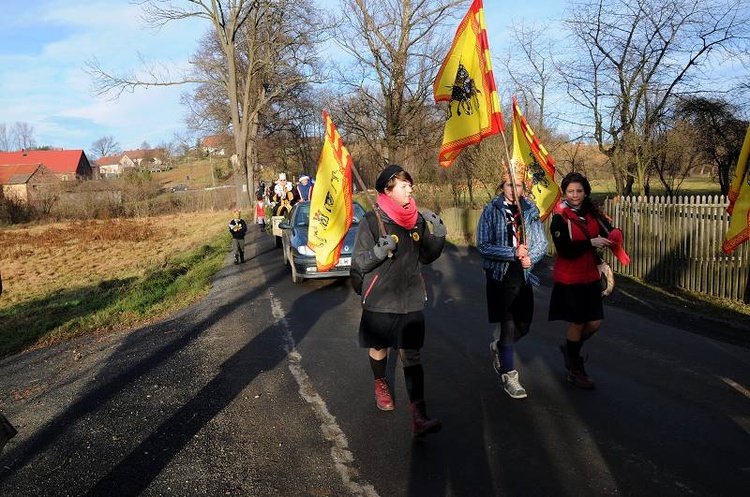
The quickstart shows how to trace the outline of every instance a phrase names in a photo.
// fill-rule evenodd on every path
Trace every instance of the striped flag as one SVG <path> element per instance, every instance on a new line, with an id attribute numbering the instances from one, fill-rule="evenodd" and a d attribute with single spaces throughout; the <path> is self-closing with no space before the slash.
<path id="1" fill-rule="evenodd" d="M 449 167 L 459 154 L 462 149 L 492 135 L 502 132 L 504 128 L 499 101 L 491 65 L 491 59 L 484 18 L 483 4 L 481 0 L 474 0 L 468 12 L 457 29 L 452 46 L 437 75 L 433 89 L 436 103 L 443 101 L 448 102 L 447 117 L 439 159 L 440 166 Z"/>
<path id="2" fill-rule="evenodd" d="M 527 178 L 533 183 L 527 197 L 539 207 L 541 220 L 545 220 L 553 211 L 561 196 L 561 190 L 555 179 L 555 164 L 553 159 L 546 150 L 532 130 L 522 113 L 514 96 L 512 100 L 513 110 L 513 159 L 524 164 Z"/>
<path id="3" fill-rule="evenodd" d="M 353 213 L 352 192 L 352 160 L 334 124 L 325 110 L 323 112 L 325 127 L 325 138 L 319 160 L 310 208 L 310 221 L 308 231 L 308 247 L 315 252 L 318 271 L 324 272 L 330 270 L 338 263 L 344 238 L 351 225 Z"/>
<path id="4" fill-rule="evenodd" d="M 750 238 L 750 179 L 748 165 L 748 158 L 750 154 L 750 125 L 748 127 L 733 179 L 728 193 L 729 201 L 727 211 L 730 215 L 730 223 L 722 247 L 723 251 L 728 254 Z"/>

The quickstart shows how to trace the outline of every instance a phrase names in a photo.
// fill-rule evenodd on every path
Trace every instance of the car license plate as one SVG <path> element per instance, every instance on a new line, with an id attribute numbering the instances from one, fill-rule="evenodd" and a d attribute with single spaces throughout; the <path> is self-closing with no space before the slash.
<path id="1" fill-rule="evenodd" d="M 344 257 L 340 258 L 338 264 L 337 262 L 337 266 L 350 266 L 351 264 L 351 257 Z"/>

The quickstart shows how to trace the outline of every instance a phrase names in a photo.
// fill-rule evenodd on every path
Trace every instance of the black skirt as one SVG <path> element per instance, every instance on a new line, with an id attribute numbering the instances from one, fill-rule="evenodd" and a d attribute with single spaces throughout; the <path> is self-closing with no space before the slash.
<path id="1" fill-rule="evenodd" d="M 525 281 L 522 268 L 518 260 L 510 264 L 501 282 L 491 277 L 491 270 L 486 270 L 486 294 L 488 317 L 489 323 L 498 323 L 508 321 L 519 323 L 531 324 L 534 310 L 533 291 L 532 286 Z"/>
<path id="2" fill-rule="evenodd" d="M 381 349 L 392 347 L 400 349 L 421 349 L 424 343 L 425 331 L 424 311 L 418 311 L 405 314 L 375 312 L 364 309 L 361 319 L 359 330 L 359 347 Z"/>
<path id="3" fill-rule="evenodd" d="M 601 285 L 599 281 L 587 284 L 567 284 L 555 283 L 552 290 L 549 311 L 549 321 L 560 320 L 580 324 L 603 319 L 603 308 L 601 292 Z"/>

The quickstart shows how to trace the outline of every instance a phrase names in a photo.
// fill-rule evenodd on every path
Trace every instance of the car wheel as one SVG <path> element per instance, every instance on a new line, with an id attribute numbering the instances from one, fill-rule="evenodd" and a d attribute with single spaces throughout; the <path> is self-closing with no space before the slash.
<path id="1" fill-rule="evenodd" d="M 299 276 L 296 266 L 295 266 L 291 252 L 292 249 L 290 249 L 290 253 L 288 257 L 289 259 L 289 264 L 291 268 L 291 275 L 293 283 L 297 284 L 298 283 L 302 282 L 303 278 Z"/>

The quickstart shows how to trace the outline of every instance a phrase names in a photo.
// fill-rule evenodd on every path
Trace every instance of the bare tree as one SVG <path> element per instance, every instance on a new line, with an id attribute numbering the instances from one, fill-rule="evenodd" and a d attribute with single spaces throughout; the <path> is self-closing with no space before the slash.
<path id="1" fill-rule="evenodd" d="M 335 115 L 336 124 L 367 145 L 372 156 L 378 158 L 377 168 L 386 163 L 400 163 L 413 173 L 418 173 L 419 160 L 424 158 L 423 147 L 434 147 L 444 120 L 432 103 L 432 84 L 437 70 L 449 47 L 445 35 L 448 30 L 441 30 L 459 5 L 466 6 L 466 2 L 457 0 L 341 0 L 342 8 L 335 40 L 352 59 L 353 63 L 339 68 L 339 78 L 344 86 L 342 100 Z"/>
<path id="2" fill-rule="evenodd" d="M 174 79 L 158 67 L 147 66 L 143 73 L 148 80 L 134 75 L 114 76 L 103 69 L 97 60 L 88 61 L 87 65 L 96 82 L 95 91 L 100 94 L 111 93 L 115 95 L 141 87 L 194 83 L 207 95 L 212 94 L 203 101 L 223 103 L 223 129 L 214 131 L 231 132 L 235 138 L 237 185 L 237 205 L 248 206 L 253 190 L 258 132 L 263 111 L 271 101 L 281 97 L 289 86 L 311 78 L 311 66 L 315 61 L 315 40 L 324 25 L 316 17 L 317 11 L 312 0 L 193 0 L 180 7 L 168 0 L 139 0 L 145 19 L 150 26 L 159 27 L 169 22 L 192 18 L 204 19 L 211 27 L 211 46 L 205 47 L 191 60 L 193 72 Z M 199 103 L 193 110 L 208 119 L 210 114 Z"/>
<path id="3" fill-rule="evenodd" d="M 665 123 L 661 126 L 653 142 L 654 148 L 653 157 L 654 155 L 653 166 L 654 173 L 664 188 L 667 196 L 674 196 L 678 194 L 682 184 L 689 174 L 691 169 L 700 163 L 702 156 L 696 149 L 695 144 L 696 135 L 701 132 L 684 121 L 678 121 L 669 124 Z"/>
<path id="4" fill-rule="evenodd" d="M 548 27 L 521 23 L 513 26 L 512 33 L 512 41 L 503 61 L 503 65 L 506 69 L 505 76 L 508 80 L 508 84 L 502 86 L 516 96 L 527 120 L 536 133 L 543 137 L 547 132 L 547 125 L 546 118 L 548 94 L 555 77 L 552 49 L 556 42 L 547 35 L 549 31 Z"/>
<path id="5" fill-rule="evenodd" d="M 698 97 L 684 100 L 679 103 L 677 111 L 677 116 L 691 125 L 691 144 L 698 158 L 716 166 L 719 185 L 723 196 L 728 193 L 732 176 L 739 157 L 748 123 L 738 118 L 739 110 L 729 102 L 721 99 L 713 99 Z"/>
<path id="6" fill-rule="evenodd" d="M 112 135 L 107 135 L 93 142 L 91 146 L 92 158 L 96 159 L 118 153 L 121 149 L 119 144 Z"/>
<path id="7" fill-rule="evenodd" d="M 0 123 L 0 151 L 11 151 L 11 141 L 7 127 L 6 123 Z"/>
<path id="8" fill-rule="evenodd" d="M 34 131 L 34 127 L 25 122 L 15 122 L 11 127 L 9 132 L 13 148 L 17 150 L 27 150 L 35 147 Z"/>
<path id="9" fill-rule="evenodd" d="M 593 126 L 592 134 L 602 152 L 610 158 L 619 193 L 629 194 L 636 180 L 645 191 L 653 161 L 645 152 L 671 100 L 677 96 L 694 94 L 710 86 L 713 91 L 720 86 L 716 82 L 712 85 L 705 70 L 709 64 L 719 64 L 729 56 L 747 49 L 749 20 L 747 3 L 740 0 L 599 0 L 578 2 L 572 5 L 567 23 L 577 44 L 571 60 L 560 66 L 566 80 L 569 95 L 588 114 Z"/>

